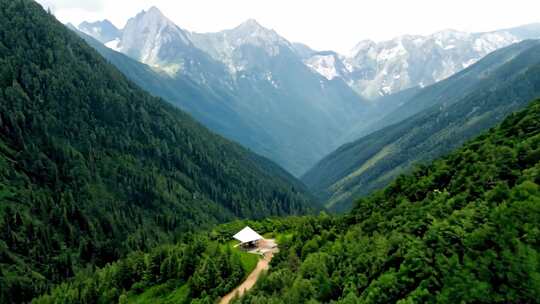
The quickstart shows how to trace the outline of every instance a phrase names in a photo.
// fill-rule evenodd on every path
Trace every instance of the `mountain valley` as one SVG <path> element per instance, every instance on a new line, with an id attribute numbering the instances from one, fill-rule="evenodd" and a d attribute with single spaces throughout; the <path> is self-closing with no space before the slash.
<path id="1" fill-rule="evenodd" d="M 296 53 L 294 46 L 274 31 L 265 28 L 253 20 L 248 20 L 237 27 L 223 32 L 202 34 L 191 33 L 178 27 L 160 12 L 158 8 L 153 7 L 128 21 L 120 37 L 105 43 L 105 45 L 151 67 L 170 83 L 180 79 L 186 79 L 206 92 L 212 93 L 213 97 L 203 99 L 194 104 L 188 99 L 179 97 L 177 92 L 168 93 L 132 79 L 144 88 L 156 95 L 163 97 L 192 115 L 214 131 L 238 142 L 258 153 L 273 160 L 298 177 L 305 172 L 321 158 L 343 143 L 342 139 L 350 127 L 367 116 L 370 105 L 339 79 L 329 80 L 310 70 Z M 80 27 L 80 31 L 100 41 L 100 36 L 92 33 L 105 33 L 108 29 L 90 31 Z M 126 69 L 120 64 L 115 64 L 120 69 Z M 109 24 L 105 20 L 99 24 Z"/>
<path id="2" fill-rule="evenodd" d="M 142 3 L 129 2 L 140 11 L 111 12 L 120 2 L 85 2 L 54 0 L 0 0 L 0 304 L 72 304 L 129 303 L 187 304 L 518 303 L 537 303 L 540 291 L 540 23 L 484 32 L 439 31 L 429 35 L 402 35 L 390 40 L 359 42 L 350 54 L 314 49 L 300 42 L 293 42 L 252 18 L 220 32 L 194 32 L 176 24 L 179 16 L 172 6 L 206 20 L 235 19 L 232 9 L 242 11 L 248 7 L 233 2 L 200 16 L 189 3 L 163 5 L 163 11 L 154 6 L 140 10 Z M 279 8 L 279 33 L 291 13 L 299 14 L 293 3 L 260 3 L 251 8 L 271 16 Z M 337 9 L 326 5 L 319 22 L 330 30 L 330 22 L 346 21 L 344 11 L 333 19 L 325 18 Z M 411 12 L 420 7 L 412 1 L 405 10 L 429 30 L 437 28 Z M 325 33 L 310 27 L 308 15 L 297 25 L 322 37 Z M 475 23 L 487 25 L 489 18 L 482 9 Z M 385 25 L 395 33 L 401 25 L 393 19 Z M 107 19 L 92 21 L 83 17 L 108 15 Z M 385 29 L 368 26 L 369 31 L 381 33 Z M 363 2 L 362 8 L 380 4 Z M 129 18 L 123 27 L 115 22 Z M 503 12 L 511 18 L 510 5 Z M 387 18 L 373 10 L 374 17 Z M 312 5 L 309 14 L 318 14 Z"/>

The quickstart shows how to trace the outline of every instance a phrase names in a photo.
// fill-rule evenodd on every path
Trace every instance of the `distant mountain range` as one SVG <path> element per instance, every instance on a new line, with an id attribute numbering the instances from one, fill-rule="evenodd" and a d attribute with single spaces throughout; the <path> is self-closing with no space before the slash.
<path id="1" fill-rule="evenodd" d="M 458 101 L 477 89 L 478 81 L 513 58 L 498 55 L 499 62 L 484 61 L 478 65 L 474 65 L 491 52 L 527 39 L 540 37 L 540 23 L 485 33 L 469 33 L 447 30 L 426 36 L 405 35 L 385 42 L 362 41 L 346 56 L 333 51 L 317 51 L 302 43 L 291 43 L 274 31 L 264 27 L 254 20 L 248 20 L 235 28 L 215 33 L 193 33 L 178 27 L 154 7 L 130 19 L 123 29 L 116 28 L 107 20 L 79 25 L 78 30 L 94 38 L 112 50 L 120 52 L 150 68 L 137 67 L 137 74 L 130 70 L 134 63 L 126 64 L 126 58 L 110 61 L 137 83 L 155 95 L 161 96 L 188 112 L 211 129 L 275 161 L 295 175 L 300 176 L 314 166 L 317 162 L 343 144 L 350 142 L 416 115 L 440 102 Z M 320 191 L 320 183 L 309 181 L 319 165 L 306 174 L 308 183 Z M 461 78 L 450 77 L 467 69 Z"/>
<path id="2" fill-rule="evenodd" d="M 389 60 L 384 74 L 397 82 L 408 78 L 409 84 L 386 90 L 387 82 L 373 83 L 374 87 L 385 85 L 369 101 L 356 91 L 354 68 L 368 81 L 370 70 L 333 51 L 318 52 L 300 43 L 292 43 L 251 19 L 227 31 L 203 34 L 184 31 L 155 8 L 140 13 L 119 30 L 108 20 L 65 27 L 34 0 L 0 0 L 0 303 L 216 303 L 257 270 L 257 257 L 237 248 L 230 237 L 247 225 L 263 235 L 276 235 L 280 251 L 266 275 L 234 303 L 537 303 L 540 288 L 540 40 L 519 40 L 537 35 L 535 25 L 488 34 L 438 33 L 434 44 L 445 51 L 460 49 L 461 58 L 429 52 L 431 42 L 416 38 L 409 42 L 425 43 L 418 60 L 409 63 L 411 50 L 404 38 L 375 57 Z M 349 139 L 355 139 L 331 152 L 298 180 L 276 163 L 220 135 L 216 131 L 274 159 L 298 176 L 318 158 Z M 476 48 L 488 55 L 461 64 L 467 50 Z M 324 213 L 313 194 L 326 203 L 327 211 L 354 210 L 340 217 Z M 378 51 L 375 44 L 362 43 L 355 53 L 370 53 Z M 395 58 L 396 70 L 391 69 L 390 59 Z"/>
<path id="3" fill-rule="evenodd" d="M 369 99 L 374 99 L 401 91 L 413 87 L 424 87 L 447 78 L 476 62 L 488 54 L 498 49 L 523 40 L 540 38 L 540 24 L 532 24 L 524 26 L 484 33 L 469 33 L 452 30 L 445 30 L 427 36 L 411 35 L 401 36 L 388 41 L 376 42 L 370 40 L 360 41 L 347 57 L 333 52 L 315 52 L 303 61 L 310 67 L 328 79 L 340 78 L 344 80 L 362 96 Z"/>
<path id="4" fill-rule="evenodd" d="M 496 51 L 459 73 L 447 79 L 420 90 L 412 92 L 411 96 L 404 96 L 405 103 L 380 121 L 386 127 L 343 146 L 326 157 L 305 175 L 302 180 L 312 189 L 320 199 L 327 202 L 327 207 L 337 211 L 343 211 L 350 208 L 353 200 L 385 186 L 399 174 L 408 170 L 413 166 L 433 159 L 451 151 L 467 140 L 499 122 L 506 116 L 516 110 L 526 106 L 528 102 L 540 96 L 540 40 L 528 40 Z"/>
<path id="5" fill-rule="evenodd" d="M 235 28 L 217 33 L 200 34 L 187 32 L 176 25 L 154 7 L 130 19 L 122 30 L 111 28 L 108 21 L 80 24 L 78 30 L 96 39 L 111 49 L 122 53 L 152 68 L 154 80 L 157 74 L 161 82 L 165 78 L 170 83 L 182 78 L 197 87 L 198 91 L 212 97 L 200 100 L 186 97 L 180 99 L 177 93 L 168 93 L 157 87 L 140 82 L 137 83 L 154 94 L 165 98 L 188 112 L 215 131 L 242 144 L 260 154 L 269 157 L 297 176 L 305 172 L 324 156 L 343 143 L 342 137 L 367 114 L 370 105 L 357 94 L 341 79 L 328 80 L 305 65 L 295 46 L 272 30 L 263 27 L 254 20 L 249 20 Z M 116 66 L 123 71 L 121 63 Z"/>
<path id="6" fill-rule="evenodd" d="M 449 30 L 440 31 L 427 36 L 415 35 L 403 35 L 387 41 L 377 42 L 366 40 L 359 42 L 346 56 L 333 51 L 316 51 L 301 43 L 290 43 L 273 31 L 263 28 L 254 20 L 249 20 L 235 30 L 211 34 L 181 33 L 185 42 L 192 40 L 196 46 L 210 54 L 216 59 L 225 63 L 231 71 L 235 72 L 243 67 L 240 57 L 233 57 L 234 50 L 243 44 L 249 43 L 265 47 L 267 51 L 273 49 L 279 44 L 286 45 L 295 51 L 308 67 L 328 79 L 340 78 L 366 99 L 376 99 L 382 96 L 387 96 L 412 87 L 424 87 L 447 78 L 469 66 L 495 50 L 523 40 L 540 38 L 540 23 L 532 24 L 489 32 L 471 33 Z M 123 33 L 107 20 L 90 23 L 85 21 L 79 25 L 78 29 L 115 49 L 127 53 L 133 46 L 119 45 Z M 140 56 L 144 63 L 156 63 L 148 45 L 143 49 L 144 56 Z M 159 17 L 160 13 L 157 8 L 151 8 L 147 13 Z M 252 33 L 252 28 L 257 34 L 250 38 L 245 33 Z M 148 36 L 156 36 L 149 31 Z M 128 23 L 127 30 L 133 25 Z M 170 27 L 175 25 L 169 22 Z"/>

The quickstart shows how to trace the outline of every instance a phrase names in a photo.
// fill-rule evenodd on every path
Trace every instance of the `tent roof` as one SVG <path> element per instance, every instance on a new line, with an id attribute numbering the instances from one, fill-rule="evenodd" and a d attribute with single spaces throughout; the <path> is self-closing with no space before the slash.
<path id="1" fill-rule="evenodd" d="M 248 226 L 247 226 L 233 236 L 233 238 L 234 238 L 242 243 L 257 241 L 258 240 L 262 239 L 264 238 Z"/>

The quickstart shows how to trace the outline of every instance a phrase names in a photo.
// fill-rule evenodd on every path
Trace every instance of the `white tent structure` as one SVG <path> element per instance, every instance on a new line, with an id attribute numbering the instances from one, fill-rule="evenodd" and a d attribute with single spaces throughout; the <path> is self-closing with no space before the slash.
<path id="1" fill-rule="evenodd" d="M 241 245 L 243 244 L 254 243 L 258 241 L 263 239 L 264 238 L 248 226 L 247 226 L 233 236 L 233 238 L 241 242 L 240 246 Z"/>

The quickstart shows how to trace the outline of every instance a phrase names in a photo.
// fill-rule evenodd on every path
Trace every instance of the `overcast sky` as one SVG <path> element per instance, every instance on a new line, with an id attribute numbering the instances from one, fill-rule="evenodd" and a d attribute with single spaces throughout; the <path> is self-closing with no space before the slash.
<path id="1" fill-rule="evenodd" d="M 350 0 L 164 0 L 38 0 L 41 4 L 50 7 L 60 21 L 78 24 L 84 20 L 93 21 L 107 18 L 120 28 L 124 26 L 128 18 L 154 5 L 178 25 L 187 30 L 199 32 L 211 32 L 233 27 L 247 19 L 253 18 L 266 27 L 275 29 L 278 33 L 293 42 L 303 42 L 318 50 L 331 49 L 346 53 L 360 40 L 369 39 L 380 41 L 404 34 L 428 34 L 444 29 L 450 28 L 465 31 L 486 31 L 526 24 L 540 21 L 540 0 Z"/>

